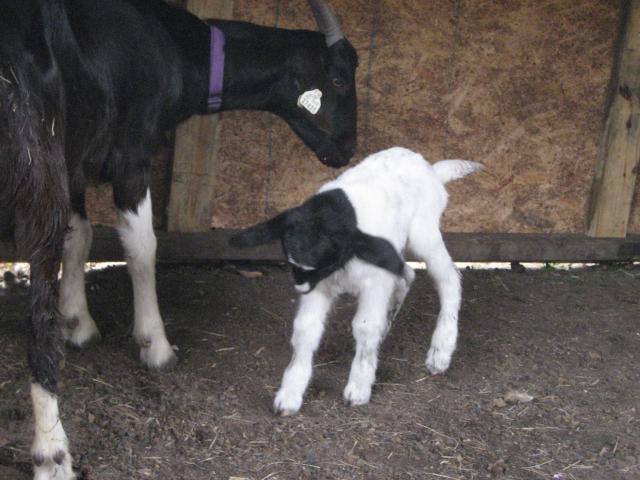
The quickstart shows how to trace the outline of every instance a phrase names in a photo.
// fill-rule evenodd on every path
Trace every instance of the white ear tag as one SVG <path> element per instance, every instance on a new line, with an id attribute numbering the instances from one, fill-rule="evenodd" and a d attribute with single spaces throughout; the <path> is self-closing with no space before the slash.
<path id="1" fill-rule="evenodd" d="M 322 93 L 318 88 L 313 90 L 307 91 L 300 95 L 297 103 L 298 107 L 304 108 L 314 115 L 318 112 L 321 107 L 321 101 Z"/>

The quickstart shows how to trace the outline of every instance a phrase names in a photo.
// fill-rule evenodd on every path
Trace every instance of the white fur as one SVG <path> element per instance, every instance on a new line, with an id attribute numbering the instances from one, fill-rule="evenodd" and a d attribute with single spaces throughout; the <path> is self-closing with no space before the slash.
<path id="1" fill-rule="evenodd" d="M 315 268 L 307 265 L 301 264 L 297 262 L 289 255 L 287 258 L 288 258 L 289 263 L 296 266 L 300 268 L 304 271 L 311 271 L 315 270 Z"/>
<path id="2" fill-rule="evenodd" d="M 432 374 L 442 373 L 448 368 L 456 346 L 458 312 L 461 300 L 460 276 L 444 245 L 439 227 L 440 218 L 447 204 L 446 182 L 478 170 L 481 166 L 475 162 L 447 160 L 430 165 L 422 156 L 407 149 L 396 147 L 372 155 L 321 188 L 320 192 L 339 188 L 344 191 L 356 211 L 358 228 L 365 233 L 387 239 L 400 252 L 408 250 L 426 263 L 439 295 L 440 311 L 425 365 Z M 353 321 L 353 332 L 356 342 L 356 350 L 344 396 L 345 400 L 352 405 L 368 404 L 375 379 L 378 348 L 407 293 L 414 278 L 414 273 L 407 265 L 402 279 L 355 257 L 342 269 L 320 282 L 312 292 L 301 297 L 299 309 L 294 321 L 294 331 L 292 339 L 293 357 L 285 372 L 281 387 L 275 398 L 275 411 L 284 414 L 292 414 L 299 410 L 304 392 L 311 378 L 312 357 L 321 339 L 327 314 L 334 299 L 343 292 L 358 296 L 358 309 Z"/>
<path id="3" fill-rule="evenodd" d="M 60 287 L 59 309 L 65 321 L 63 329 L 66 340 L 76 346 L 81 347 L 92 340 L 100 337 L 99 331 L 89 312 L 85 292 L 85 275 L 84 266 L 89 254 L 92 240 L 92 230 L 90 222 L 77 214 L 73 214 L 69 224 L 69 231 L 65 238 L 62 262 L 63 272 Z"/>
<path id="4" fill-rule="evenodd" d="M 140 357 L 143 363 L 152 368 L 161 368 L 175 361 L 175 355 L 171 346 L 167 339 L 158 306 L 155 279 L 155 256 L 157 243 L 152 224 L 152 211 L 150 193 L 147 189 L 146 196 L 139 205 L 136 213 L 130 211 L 120 212 L 120 224 L 118 229 L 125 252 L 129 272 L 132 280 L 134 297 L 134 324 L 133 335 L 141 349 Z"/>
<path id="5" fill-rule="evenodd" d="M 34 427 L 34 438 L 31 451 L 35 461 L 34 470 L 34 480 L 71 480 L 75 478 L 72 468 L 72 461 L 68 447 L 68 441 L 59 416 L 57 398 L 38 384 L 34 383 L 31 386 L 31 396 L 33 405 Z"/>

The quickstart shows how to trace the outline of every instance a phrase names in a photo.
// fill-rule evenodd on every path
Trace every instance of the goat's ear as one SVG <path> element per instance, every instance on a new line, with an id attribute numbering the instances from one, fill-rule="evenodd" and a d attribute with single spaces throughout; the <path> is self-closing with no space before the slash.
<path id="1" fill-rule="evenodd" d="M 279 239 L 283 233 L 285 228 L 287 212 L 284 212 L 265 222 L 257 224 L 233 235 L 229 240 L 229 244 L 235 248 L 242 248 L 253 247 L 273 242 Z"/>
<path id="2" fill-rule="evenodd" d="M 372 236 L 358 230 L 355 235 L 354 248 L 355 255 L 362 260 L 387 270 L 392 273 L 401 276 L 404 270 L 404 260 L 389 241 L 383 238 Z"/>

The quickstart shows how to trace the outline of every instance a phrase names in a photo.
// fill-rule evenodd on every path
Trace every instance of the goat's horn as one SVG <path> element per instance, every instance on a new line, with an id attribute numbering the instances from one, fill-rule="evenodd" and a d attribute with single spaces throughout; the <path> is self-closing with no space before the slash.
<path id="1" fill-rule="evenodd" d="M 344 38 L 339 22 L 328 4 L 323 0 L 308 0 L 312 10 L 320 31 L 325 35 L 327 46 L 331 47 L 340 40 Z"/>

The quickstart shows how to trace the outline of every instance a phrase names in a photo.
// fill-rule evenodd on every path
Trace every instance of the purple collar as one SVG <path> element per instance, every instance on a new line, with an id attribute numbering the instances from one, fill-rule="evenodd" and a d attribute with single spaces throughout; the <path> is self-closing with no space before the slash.
<path id="1" fill-rule="evenodd" d="M 222 31 L 211 23 L 209 25 L 211 34 L 210 53 L 210 61 L 209 84 L 207 106 L 209 112 L 216 112 L 220 110 L 222 103 L 223 82 L 224 76 L 225 54 L 224 49 L 225 41 L 225 37 Z"/>

